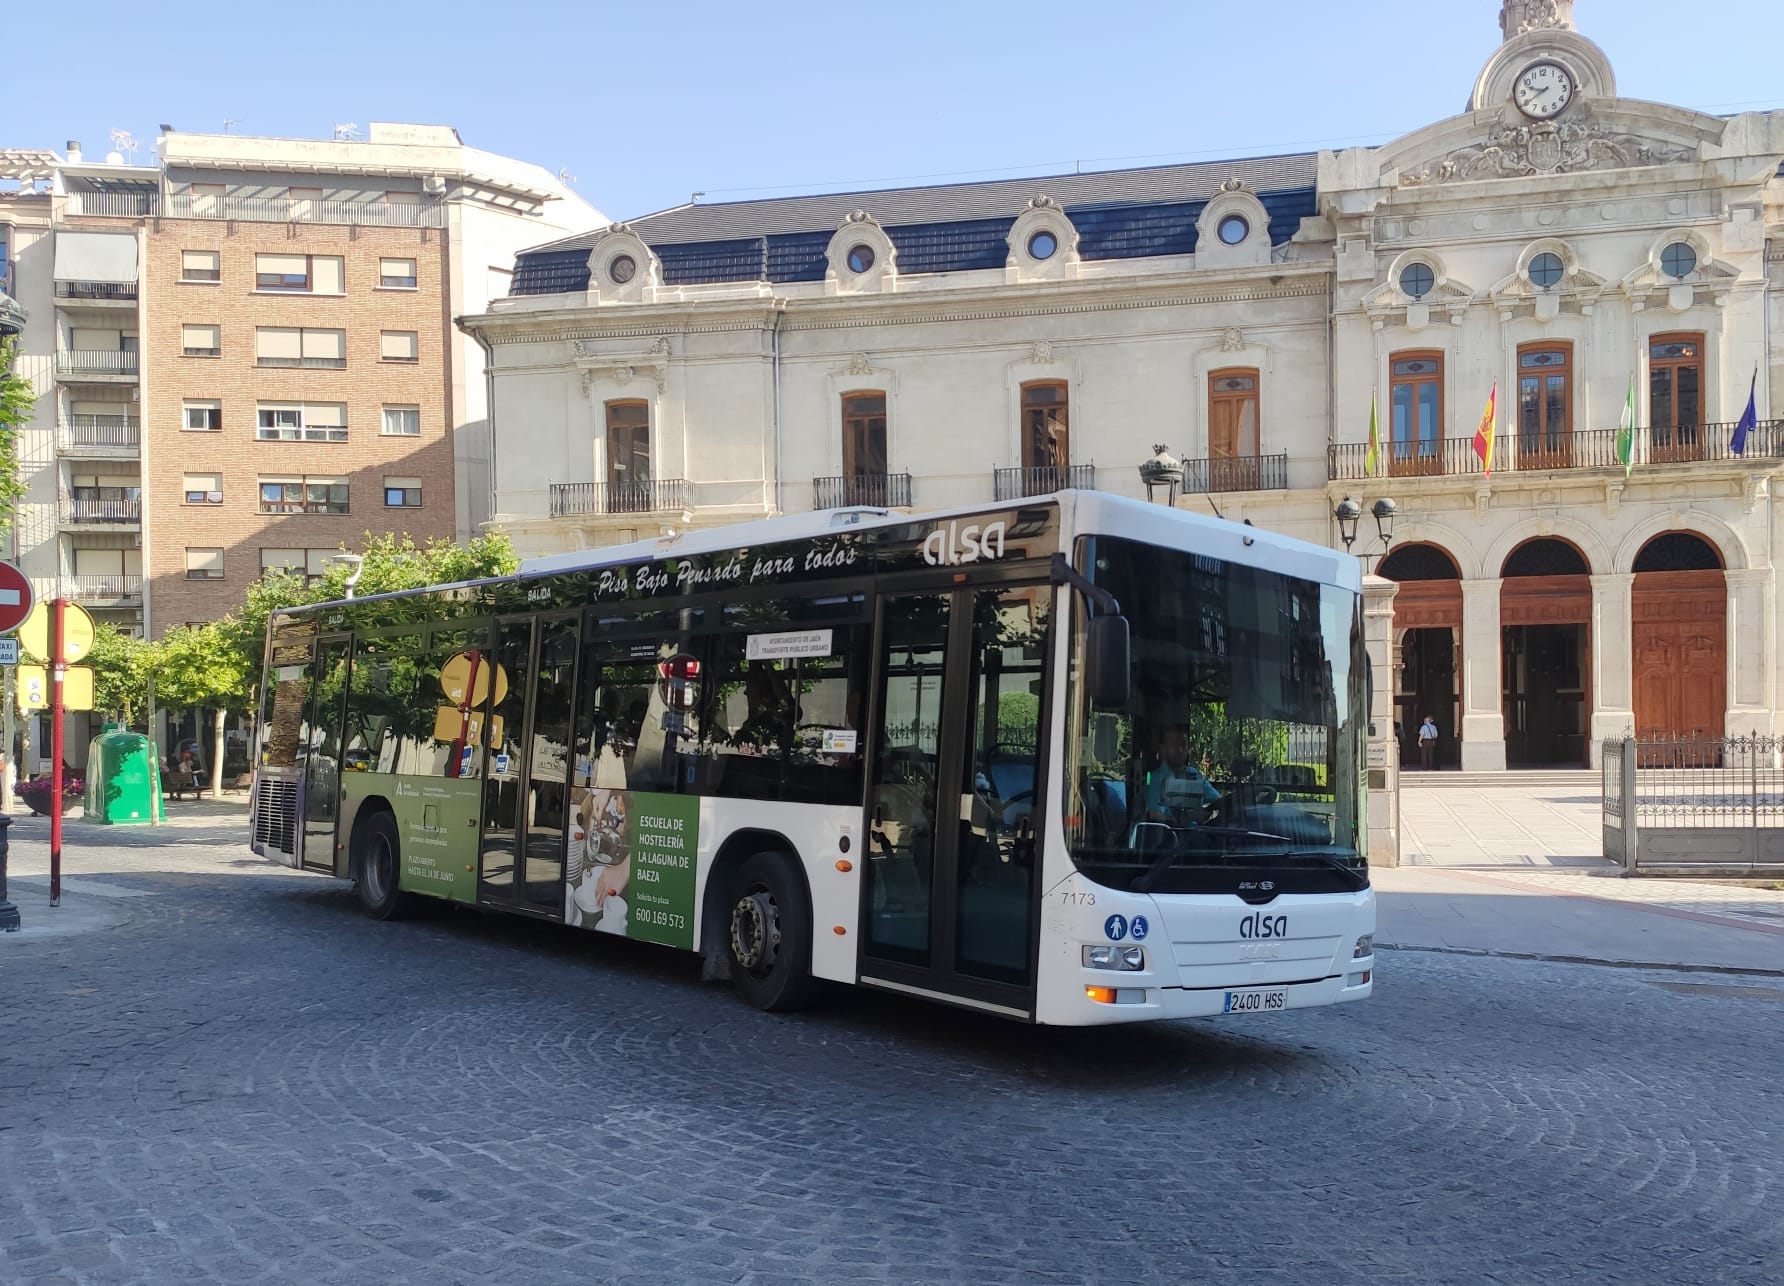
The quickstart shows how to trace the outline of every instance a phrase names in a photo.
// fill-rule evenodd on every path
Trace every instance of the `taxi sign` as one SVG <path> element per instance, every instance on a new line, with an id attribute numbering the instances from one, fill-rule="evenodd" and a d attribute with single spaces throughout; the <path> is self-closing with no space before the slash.
<path id="1" fill-rule="evenodd" d="M 20 654 L 20 646 L 17 637 L 0 637 L 0 666 L 9 666 L 18 664 Z"/>

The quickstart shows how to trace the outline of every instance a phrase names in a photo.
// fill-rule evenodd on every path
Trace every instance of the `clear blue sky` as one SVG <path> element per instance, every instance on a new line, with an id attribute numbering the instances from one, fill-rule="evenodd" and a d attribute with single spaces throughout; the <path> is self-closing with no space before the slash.
<path id="1" fill-rule="evenodd" d="M 1460 110 L 1479 69 L 1498 42 L 1498 0 L 1278 0 L 1274 3 L 1004 0 L 758 0 L 754 3 L 510 0 L 482 4 L 312 0 L 294 5 L 22 2 L 8 6 L 1 146 L 56 147 L 78 137 L 91 158 L 105 154 L 111 129 L 132 131 L 145 161 L 158 125 L 240 133 L 329 137 L 336 122 L 407 121 L 454 124 L 468 143 L 570 172 L 580 194 L 617 219 L 647 213 L 704 192 L 707 200 L 1085 169 L 1380 142 Z M 1775 0 L 1726 0 L 1692 7 L 1670 0 L 1579 0 L 1575 20 L 1611 56 L 1623 95 L 1725 112 L 1784 106 L 1784 7 Z M 1331 27 L 1327 14 L 1373 14 L 1358 31 Z"/>

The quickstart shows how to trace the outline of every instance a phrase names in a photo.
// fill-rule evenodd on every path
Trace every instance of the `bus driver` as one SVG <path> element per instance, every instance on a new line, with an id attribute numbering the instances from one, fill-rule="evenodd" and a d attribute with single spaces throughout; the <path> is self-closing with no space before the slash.
<path id="1" fill-rule="evenodd" d="M 1145 793 L 1146 814 L 1149 819 L 1169 821 L 1181 817 L 1186 809 L 1198 817 L 1223 797 L 1197 767 L 1189 762 L 1189 738 L 1187 729 L 1181 725 L 1170 725 L 1162 733 L 1160 748 L 1161 762 L 1149 775 Z"/>

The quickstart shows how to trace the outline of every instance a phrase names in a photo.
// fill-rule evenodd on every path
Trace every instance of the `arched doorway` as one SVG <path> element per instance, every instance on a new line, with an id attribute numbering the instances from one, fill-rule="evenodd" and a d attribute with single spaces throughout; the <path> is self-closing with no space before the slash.
<path id="1" fill-rule="evenodd" d="M 1459 569 L 1453 558 L 1440 547 L 1429 544 L 1408 544 L 1395 549 L 1381 562 L 1377 574 L 1400 584 L 1394 602 L 1395 633 L 1400 645 L 1400 664 L 1395 683 L 1395 719 L 1403 768 L 1419 765 L 1416 731 L 1427 714 L 1435 720 L 1440 731 L 1436 759 L 1438 768 L 1459 765 L 1459 688 L 1462 600 Z"/>
<path id="2" fill-rule="evenodd" d="M 1583 766 L 1588 760 L 1587 731 L 1589 710 L 1588 631 L 1593 603 L 1588 562 L 1577 548 L 1564 540 L 1544 537 L 1526 541 L 1509 554 L 1501 570 L 1502 694 L 1507 767 Z"/>
<path id="3" fill-rule="evenodd" d="M 1694 532 L 1674 531 L 1655 536 L 1639 551 L 1633 567 L 1632 616 L 1633 707 L 1638 738 L 1689 738 L 1713 741 L 1723 736 L 1726 705 L 1727 636 L 1726 631 L 1727 591 L 1722 559 L 1714 546 Z"/>

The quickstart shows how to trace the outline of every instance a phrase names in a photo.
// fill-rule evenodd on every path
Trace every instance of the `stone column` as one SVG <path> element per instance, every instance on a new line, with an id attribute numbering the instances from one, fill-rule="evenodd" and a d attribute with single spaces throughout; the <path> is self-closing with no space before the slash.
<path id="1" fill-rule="evenodd" d="M 1372 865 L 1399 866 L 1399 754 L 1394 732 L 1394 697 L 1396 666 L 1393 620 L 1393 600 L 1399 589 L 1398 583 L 1369 574 L 1363 580 L 1364 638 L 1371 682 L 1367 753 L 1368 799 L 1367 803 L 1368 859 Z"/>
<path id="2" fill-rule="evenodd" d="M 1589 764 L 1595 768 L 1601 765 L 1601 741 L 1633 732 L 1633 661 L 1632 574 L 1591 575 L 1592 605 L 1590 628 L 1592 706 L 1588 731 Z"/>
<path id="3" fill-rule="evenodd" d="M 1728 736 L 1766 735 L 1773 731 L 1771 713 L 1773 705 L 1770 677 L 1775 670 L 1774 649 L 1775 644 L 1773 572 L 1768 568 L 1752 568 L 1727 571 L 1727 680 L 1728 706 L 1725 731 Z"/>
<path id="4" fill-rule="evenodd" d="M 1500 601 L 1501 579 L 1461 580 L 1463 601 L 1461 766 L 1464 771 L 1503 771 L 1507 765 L 1502 707 L 1501 640 Z"/>

